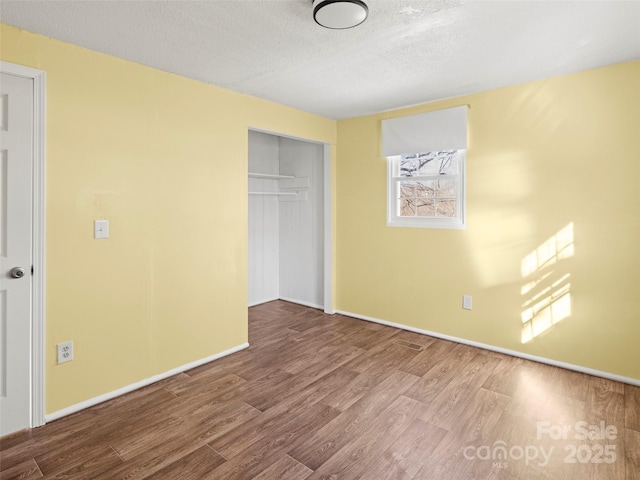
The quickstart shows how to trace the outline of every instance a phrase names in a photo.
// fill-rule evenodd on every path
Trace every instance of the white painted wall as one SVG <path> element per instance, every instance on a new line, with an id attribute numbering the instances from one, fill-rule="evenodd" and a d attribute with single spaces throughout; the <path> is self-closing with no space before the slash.
<path id="1" fill-rule="evenodd" d="M 280 173 L 297 177 L 309 177 L 310 183 L 306 201 L 280 201 L 280 298 L 324 309 L 324 244 L 323 149 L 322 145 L 285 138 L 280 138 Z"/>
<path id="2" fill-rule="evenodd" d="M 250 306 L 280 298 L 291 301 L 320 308 L 324 307 L 324 234 L 323 149 L 322 145 L 251 131 L 249 135 L 249 172 L 288 175 L 309 179 L 309 186 L 300 189 L 306 199 L 265 195 L 249 195 L 249 285 L 248 300 Z M 249 191 L 278 191 L 280 183 L 276 180 L 249 178 Z"/>

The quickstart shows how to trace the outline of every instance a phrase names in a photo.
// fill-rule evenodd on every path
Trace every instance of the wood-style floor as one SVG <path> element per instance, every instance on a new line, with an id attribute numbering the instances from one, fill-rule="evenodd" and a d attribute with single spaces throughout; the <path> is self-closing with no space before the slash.
<path id="1" fill-rule="evenodd" d="M 337 315 L 328 316 L 316 310 L 280 301 L 250 308 L 250 348 L 41 427 L 0 439 L 0 478 L 124 479 L 258 479 L 262 480 L 345 479 L 381 480 L 386 479 L 640 479 L 640 388 Z M 586 430 L 593 438 L 580 438 Z"/>

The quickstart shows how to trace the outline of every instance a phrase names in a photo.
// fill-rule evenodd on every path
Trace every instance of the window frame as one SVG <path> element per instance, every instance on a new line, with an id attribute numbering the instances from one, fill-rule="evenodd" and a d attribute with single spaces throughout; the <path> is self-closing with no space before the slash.
<path id="1" fill-rule="evenodd" d="M 396 163 L 400 161 L 401 155 L 390 156 L 386 157 L 387 161 L 387 226 L 394 227 L 429 228 L 466 230 L 466 163 L 467 149 L 457 149 L 461 153 L 459 163 L 459 183 L 458 188 L 459 195 L 457 199 L 458 213 L 456 217 L 449 218 L 441 217 L 423 217 L 419 216 L 403 217 L 399 215 L 399 206 L 400 198 L 397 198 L 397 189 L 400 182 L 410 180 L 420 181 L 422 179 L 433 179 L 433 177 L 394 177 Z"/>

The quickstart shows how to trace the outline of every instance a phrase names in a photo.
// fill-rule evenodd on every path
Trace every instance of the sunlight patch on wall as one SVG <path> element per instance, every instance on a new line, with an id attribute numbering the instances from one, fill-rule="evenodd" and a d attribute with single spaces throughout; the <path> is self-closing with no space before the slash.
<path id="1" fill-rule="evenodd" d="M 521 343 L 527 343 L 571 315 L 570 273 L 563 272 L 560 266 L 560 262 L 574 256 L 574 246 L 573 223 L 571 222 L 529 254 L 522 260 L 521 271 L 523 279 L 528 280 L 521 288 L 521 294 L 525 297 L 521 318 L 522 324 Z"/>

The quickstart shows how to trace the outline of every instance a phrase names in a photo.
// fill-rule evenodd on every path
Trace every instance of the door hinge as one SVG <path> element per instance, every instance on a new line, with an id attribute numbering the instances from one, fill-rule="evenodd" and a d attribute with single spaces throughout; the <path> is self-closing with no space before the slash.
<path id="1" fill-rule="evenodd" d="M 32 264 L 31 269 L 31 274 L 33 277 L 34 272 L 34 268 Z"/>

